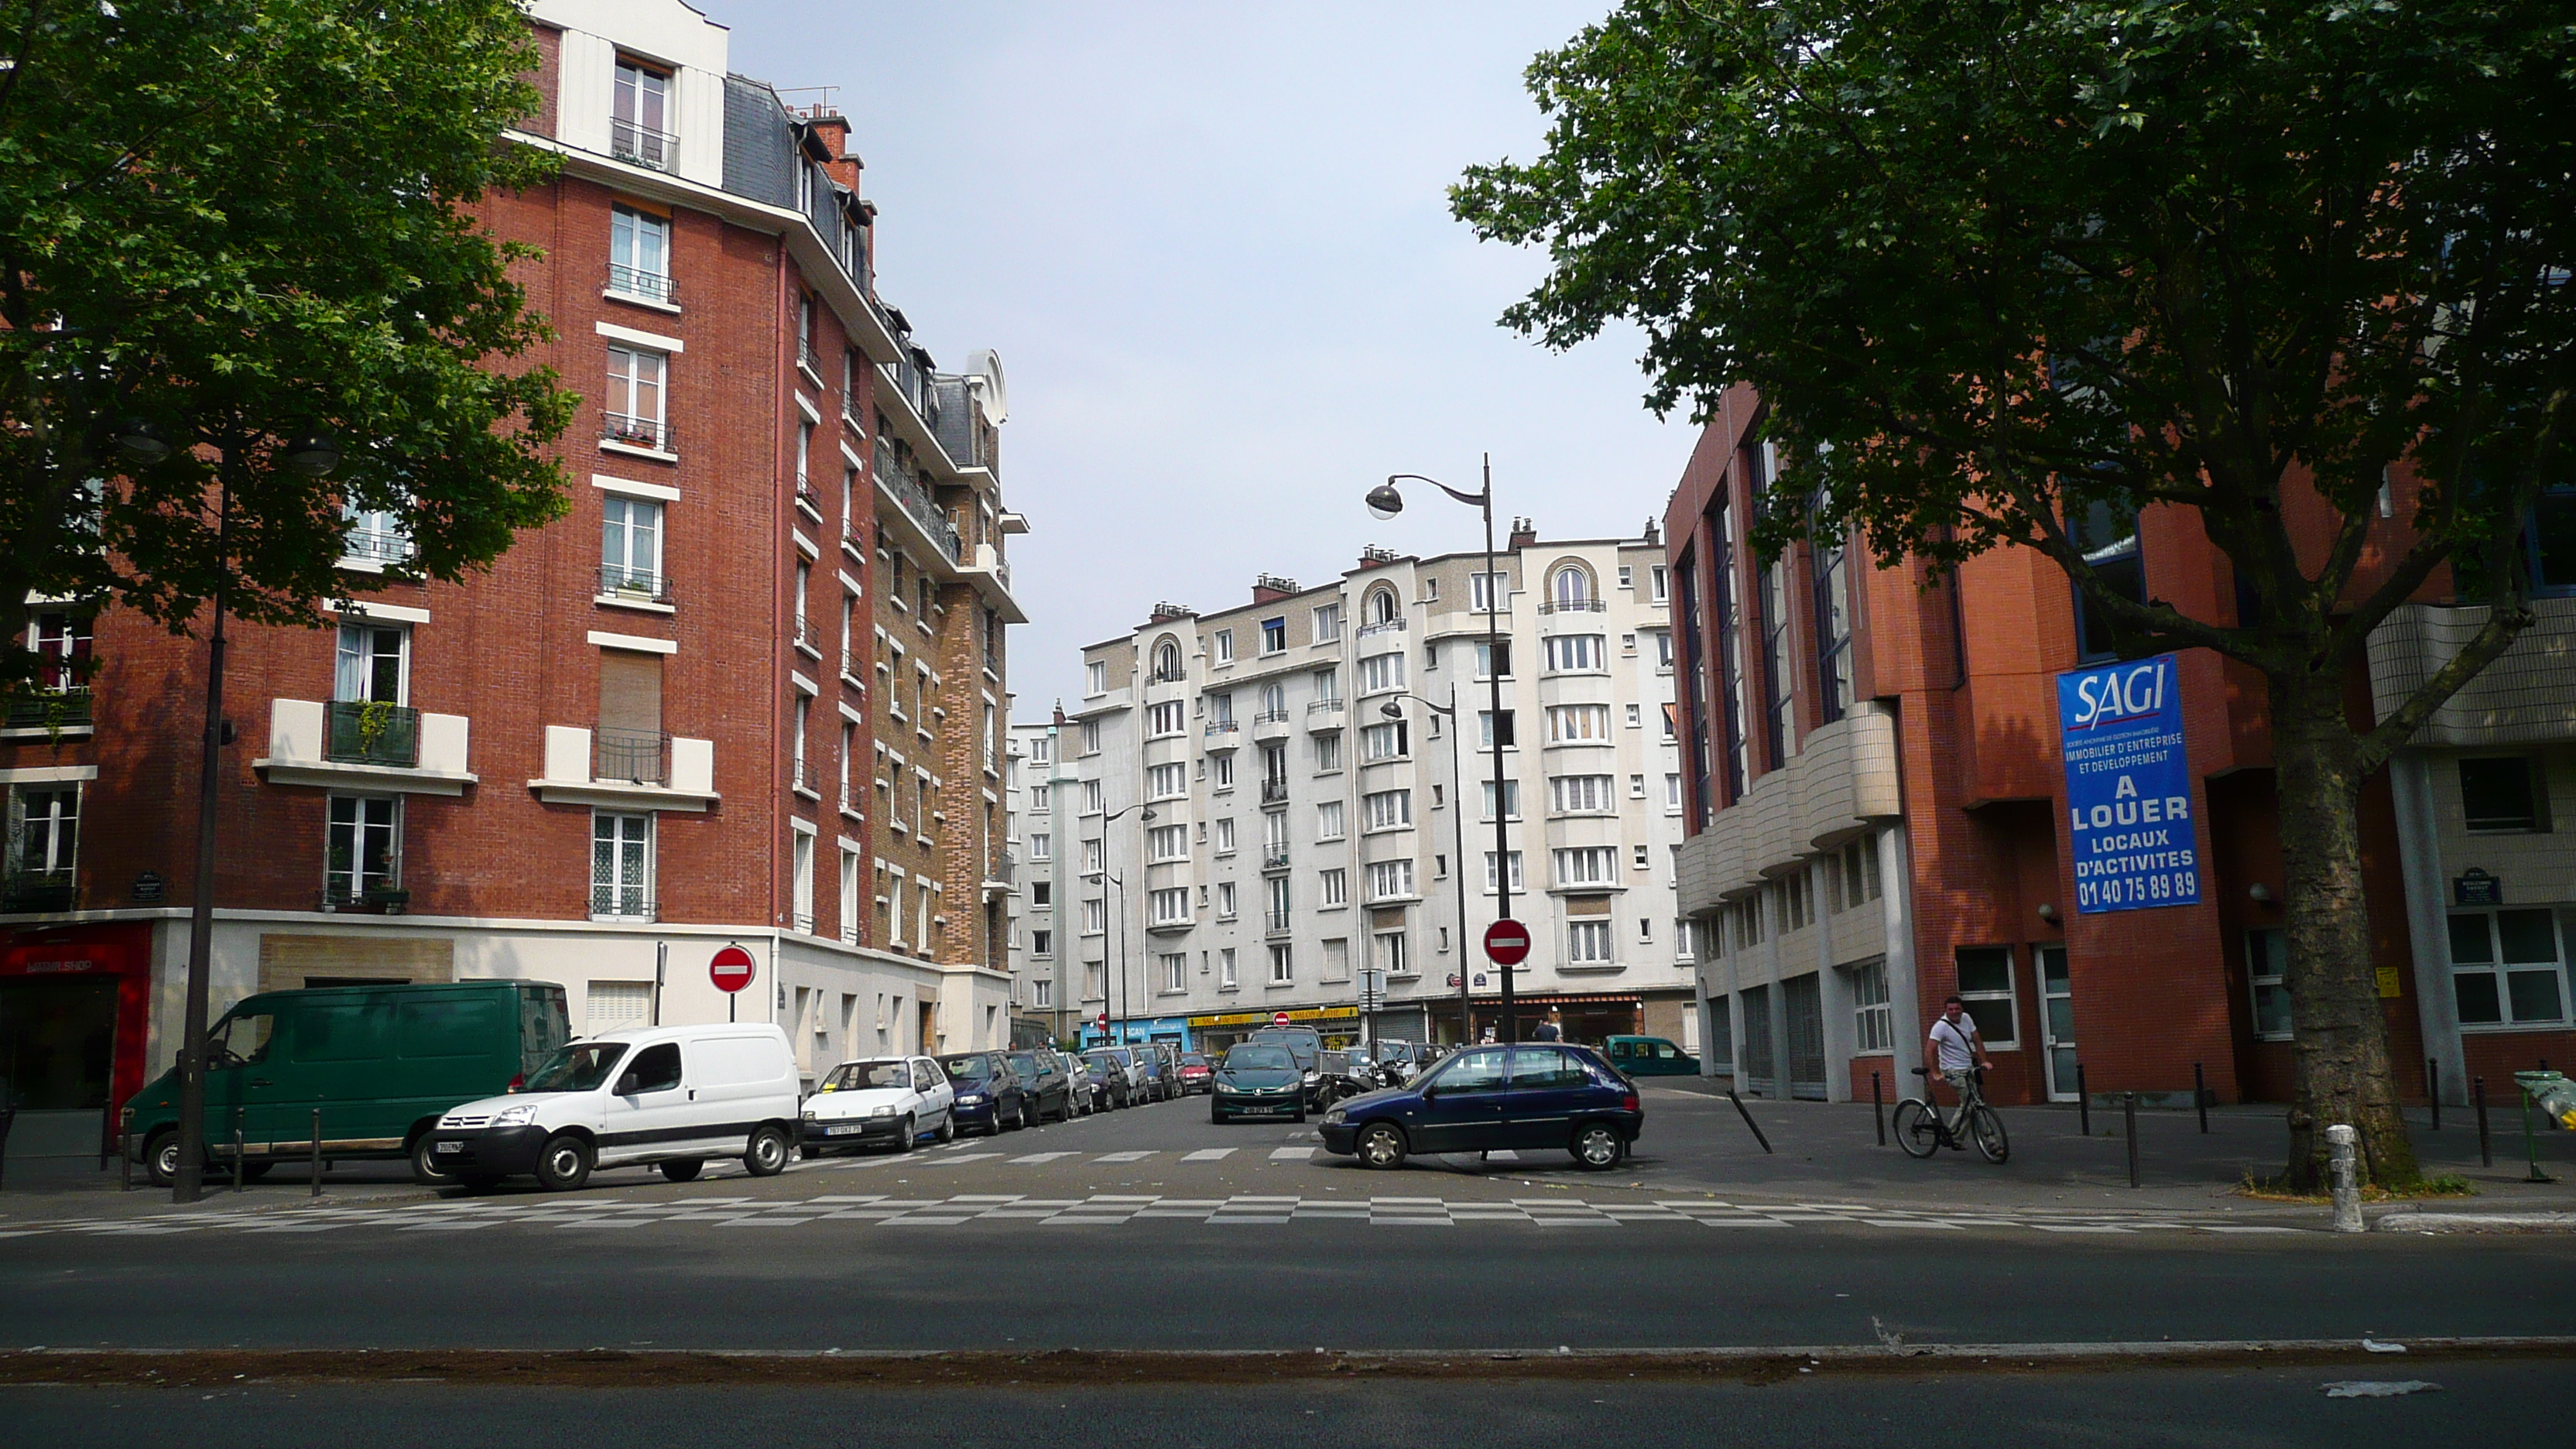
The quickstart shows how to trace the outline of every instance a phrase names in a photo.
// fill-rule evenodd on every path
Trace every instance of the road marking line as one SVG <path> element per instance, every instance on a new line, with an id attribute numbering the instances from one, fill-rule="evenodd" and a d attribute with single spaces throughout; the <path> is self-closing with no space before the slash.
<path id="1" fill-rule="evenodd" d="M 1020 1195 L 955 1195 L 945 1200 L 954 1204 L 1006 1204 L 1020 1201 Z"/>
<path id="2" fill-rule="evenodd" d="M 1186 1154 L 1180 1159 L 1185 1162 L 1219 1161 L 1233 1154 L 1238 1148 L 1214 1148 L 1197 1150 Z"/>
<path id="3" fill-rule="evenodd" d="M 1130 1163 L 1139 1161 L 1157 1154 L 1152 1150 L 1133 1150 L 1103 1154 L 1095 1158 L 1096 1162 L 1105 1164 L 1116 1163 Z"/>
<path id="4" fill-rule="evenodd" d="M 1069 1151 L 1054 1151 L 1029 1154 L 1011 1158 L 1010 1162 L 1014 1165 L 1037 1165 L 1049 1163 L 1065 1158 L 1078 1156 L 1080 1153 Z"/>
<path id="5" fill-rule="evenodd" d="M 1311 1160 L 1316 1148 L 1280 1147 L 1272 1150 L 1269 1155 L 1270 1161 Z"/>

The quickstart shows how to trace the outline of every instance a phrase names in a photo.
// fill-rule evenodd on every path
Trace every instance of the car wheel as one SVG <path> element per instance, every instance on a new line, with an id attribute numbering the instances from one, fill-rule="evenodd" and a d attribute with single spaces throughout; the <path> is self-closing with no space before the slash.
<path id="1" fill-rule="evenodd" d="M 957 1131 L 953 1109 L 943 1114 L 941 1124 L 938 1130 L 937 1139 L 942 1145 L 956 1141 Z"/>
<path id="2" fill-rule="evenodd" d="M 669 1182 L 684 1183 L 696 1180 L 701 1174 L 703 1163 L 701 1159 L 678 1159 L 665 1161 L 657 1165 L 659 1171 Z"/>
<path id="3" fill-rule="evenodd" d="M 434 1188 L 452 1186 L 456 1180 L 454 1175 L 443 1170 L 436 1162 L 433 1141 L 425 1132 L 413 1142 L 409 1156 L 412 1174 L 417 1184 Z"/>
<path id="4" fill-rule="evenodd" d="M 765 1177 L 783 1173 L 788 1163 L 789 1138 L 785 1131 L 774 1124 L 762 1126 L 752 1134 L 743 1157 L 746 1172 L 753 1177 Z"/>
<path id="5" fill-rule="evenodd" d="M 1582 1125 L 1576 1129 L 1569 1151 L 1578 1166 L 1586 1171 L 1605 1171 L 1616 1166 L 1624 1154 L 1625 1144 L 1617 1132 L 1609 1124 L 1596 1122 Z"/>
<path id="6" fill-rule="evenodd" d="M 1361 1131 L 1357 1144 L 1357 1154 L 1364 1165 L 1376 1170 L 1391 1170 L 1402 1166 L 1409 1149 L 1401 1129 L 1389 1122 L 1373 1122 Z"/>
<path id="7" fill-rule="evenodd" d="M 901 1120 L 898 1131 L 895 1150 L 899 1153 L 911 1153 L 916 1145 L 917 1129 L 915 1119 L 908 1115 Z"/>
<path id="8" fill-rule="evenodd" d="M 564 1133 L 550 1138 L 542 1148 L 535 1167 L 535 1175 L 541 1185 L 549 1191 L 574 1191 L 583 1186 L 593 1167 L 594 1158 L 590 1146 L 576 1134 Z"/>
<path id="9" fill-rule="evenodd" d="M 167 1188 L 175 1183 L 179 1165 L 179 1138 L 175 1129 L 164 1129 L 147 1141 L 144 1153 L 144 1161 L 148 1178 L 155 1187 Z"/>

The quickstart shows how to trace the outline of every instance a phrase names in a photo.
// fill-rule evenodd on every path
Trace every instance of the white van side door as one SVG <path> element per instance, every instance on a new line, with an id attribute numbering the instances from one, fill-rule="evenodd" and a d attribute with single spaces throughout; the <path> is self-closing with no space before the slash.
<path id="1" fill-rule="evenodd" d="M 797 1116 L 798 1077 L 783 1040 L 772 1027 L 768 1033 L 712 1036 L 693 1042 L 690 1113 L 699 1130 L 697 1145 L 712 1157 L 738 1156 L 746 1151 L 751 1133 L 766 1120 L 794 1121 Z"/>
<path id="2" fill-rule="evenodd" d="M 598 1166 L 649 1160 L 683 1144 L 690 1134 L 690 1104 L 684 1083 L 686 1062 L 680 1042 L 662 1042 L 639 1048 L 622 1064 L 604 1096 L 598 1130 Z"/>

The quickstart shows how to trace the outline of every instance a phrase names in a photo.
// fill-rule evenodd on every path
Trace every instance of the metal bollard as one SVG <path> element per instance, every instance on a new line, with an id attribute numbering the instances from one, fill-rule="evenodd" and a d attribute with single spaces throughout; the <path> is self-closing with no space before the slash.
<path id="1" fill-rule="evenodd" d="M 128 1108 L 119 1113 L 118 1149 L 120 1182 L 120 1192 L 130 1192 L 132 1188 L 131 1176 L 132 1158 L 131 1125 L 132 1109 Z"/>
<path id="2" fill-rule="evenodd" d="M 2359 1190 L 2356 1179 L 2358 1132 L 2350 1125 L 2336 1124 L 2328 1126 L 2326 1134 L 2329 1143 L 2333 1206 L 2333 1230 L 2340 1233 L 2366 1231 L 2361 1212 Z"/>
<path id="3" fill-rule="evenodd" d="M 234 1115 L 232 1182 L 232 1190 L 236 1193 L 246 1190 L 246 1151 L 242 1109 L 237 1108 Z"/>
<path id="4" fill-rule="evenodd" d="M 0 1187 L 5 1187 L 5 1167 L 7 1142 L 17 1114 L 15 1105 L 0 1101 Z"/>
<path id="5" fill-rule="evenodd" d="M 2473 1077 L 2472 1100 L 2476 1123 L 2479 1148 L 2482 1166 L 2492 1167 L 2491 1141 L 2488 1117 L 2483 1089 L 2483 1077 Z"/>
<path id="6" fill-rule="evenodd" d="M 322 1157 L 321 1152 L 321 1113 L 319 1107 L 312 1109 L 310 1172 L 311 1182 L 310 1197 L 317 1199 L 321 1196 Z"/>
<path id="7" fill-rule="evenodd" d="M 1880 1073 L 1874 1070 L 1871 1075 L 1874 1119 L 1876 1127 L 1877 1145 L 1882 1147 L 1886 1145 L 1886 1126 Z"/>
<path id="8" fill-rule="evenodd" d="M 2124 1126 L 2127 1150 L 2127 1161 L 2130 1185 L 2134 1189 L 2141 1186 L 2136 1114 L 2137 1092 L 2131 1091 L 2124 1094 Z"/>
<path id="9" fill-rule="evenodd" d="M 1762 1131 L 1736 1093 L 1730 1089 L 1727 1095 L 1767 1155 L 1771 1154 L 1773 1150 Z"/>
<path id="10" fill-rule="evenodd" d="M 2441 1104 L 2439 1096 L 2439 1080 L 2437 1060 L 2428 1057 L 2426 1064 L 2426 1088 L 2430 1114 L 2431 1131 L 2441 1131 Z"/>
<path id="11" fill-rule="evenodd" d="M 2076 1066 L 2076 1078 L 2079 1112 L 2079 1133 L 2089 1138 L 2089 1094 L 2087 1090 L 2084 1064 L 2079 1061 Z"/>
<path id="12" fill-rule="evenodd" d="M 2194 1062 L 2195 1102 L 2198 1114 L 2199 1132 L 2203 1135 L 2209 1134 L 2208 1097 L 2202 1063 Z"/>

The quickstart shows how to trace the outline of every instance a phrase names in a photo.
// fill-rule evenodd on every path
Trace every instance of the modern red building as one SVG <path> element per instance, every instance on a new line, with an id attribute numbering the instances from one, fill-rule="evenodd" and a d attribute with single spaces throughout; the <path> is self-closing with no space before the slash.
<path id="1" fill-rule="evenodd" d="M 2169 683 L 2183 749 L 2175 795 L 2147 816 L 2192 854 L 2166 877 L 2197 889 L 2196 902 L 2100 910 L 2105 884 L 2076 870 L 2084 817 L 2069 798 L 2058 677 L 2120 658 L 2085 615 L 2063 570 L 2033 550 L 1999 549 L 1940 579 L 1914 560 L 1879 569 L 1855 541 L 1809 541 L 1765 567 L 1746 538 L 1758 495 L 1780 463 L 1764 436 L 1763 399 L 1738 387 L 1705 430 L 1666 511 L 1688 835 L 1679 855 L 1679 911 L 1700 922 L 1704 1061 L 1762 1093 L 1836 1099 L 1908 1093 L 1928 1026 L 1953 991 L 1967 999 L 1999 1066 L 1987 1089 L 1998 1102 L 2073 1100 L 2079 1088 L 2186 1105 L 2198 1079 L 2221 1101 L 2286 1100 L 2291 1088 L 2279 832 L 2262 680 L 2205 650 L 2175 655 Z M 2420 1100 L 2425 1082 L 2404 1064 L 2434 1061 L 2450 1101 L 2480 1074 L 2496 1094 L 2504 1071 L 2571 1055 L 2565 944 L 2576 927 L 2576 862 L 2546 805 L 2575 789 L 2576 683 L 2560 664 L 2576 631 L 2576 563 L 2549 514 L 2533 529 L 2543 622 L 2365 792 L 2363 822 L 2372 937 L 2400 1084 Z M 2237 603 L 2230 568 L 2185 510 L 2153 509 L 2135 519 L 2085 520 L 2096 565 L 2196 617 L 2233 624 Z M 2394 702 L 2466 634 L 2446 582 L 2384 625 L 2351 696 L 2356 720 Z M 2383 499 L 2374 556 L 2402 551 L 2410 487 L 2401 475 Z M 2484 859 L 2509 877 L 2501 896 L 2452 875 Z M 2323 539 L 2332 517 L 2312 500 L 2293 520 Z"/>
<path id="2" fill-rule="evenodd" d="M 399 582 L 409 547 L 395 518 L 349 514 L 343 570 L 352 601 L 297 628 L 231 627 L 216 874 L 215 1011 L 252 990 L 353 981 L 523 977 L 565 985 L 576 1030 L 741 1015 L 785 1025 L 808 1072 L 861 1052 L 997 1044 L 1007 1039 L 1000 786 L 1008 624 L 1026 621 L 1010 594 L 997 461 L 1003 375 L 989 354 L 944 374 L 875 291 L 874 221 L 844 120 L 729 73 L 726 31 L 677 0 L 538 0 L 530 6 L 543 104 L 511 141 L 562 155 L 558 180 L 482 206 L 492 232 L 543 249 L 518 275 L 559 336 L 542 356 L 584 400 L 560 448 L 572 508 L 463 584 Z M 116 610 L 31 600 L 28 647 L 96 657 L 89 682 L 20 704 L 0 738 L 12 827 L 0 935 L 0 1069 L 30 1112 L 18 1143 L 98 1141 L 102 1110 L 174 1060 L 186 962 L 206 647 Z M 709 981 L 708 957 L 734 942 L 762 963 L 750 988 L 730 1003 Z"/>

